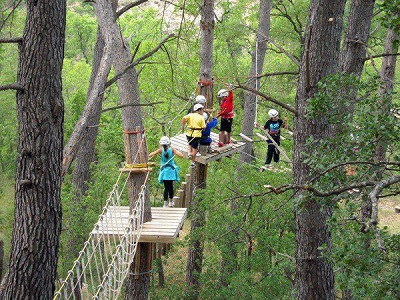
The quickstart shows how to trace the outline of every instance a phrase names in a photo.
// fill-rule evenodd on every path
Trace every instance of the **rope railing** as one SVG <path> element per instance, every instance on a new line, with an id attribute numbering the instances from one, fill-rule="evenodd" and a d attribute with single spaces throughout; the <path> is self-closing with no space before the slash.
<path id="1" fill-rule="evenodd" d="M 122 211 L 115 208 L 120 206 L 121 194 L 126 185 L 119 191 L 118 181 L 110 193 L 102 212 L 99 216 L 98 220 L 79 254 L 78 258 L 74 261 L 73 266 L 68 272 L 66 278 L 62 281 L 58 290 L 55 294 L 53 300 L 64 299 L 116 299 L 120 293 L 124 281 L 129 271 L 129 267 L 135 255 L 140 235 L 143 222 L 143 218 L 146 183 L 149 177 L 148 173 L 145 182 L 142 186 L 133 211 L 129 213 L 129 217 L 123 216 Z"/>

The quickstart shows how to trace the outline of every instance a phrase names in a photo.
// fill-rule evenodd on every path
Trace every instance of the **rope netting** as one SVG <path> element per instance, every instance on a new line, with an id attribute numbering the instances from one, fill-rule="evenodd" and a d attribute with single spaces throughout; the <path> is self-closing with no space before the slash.
<path id="1" fill-rule="evenodd" d="M 148 173 L 139 193 L 133 210 L 129 211 L 127 207 L 122 210 L 120 205 L 121 195 L 126 184 L 119 191 L 118 180 L 111 192 L 101 213 L 98 220 L 73 265 L 72 269 L 68 271 L 67 277 L 62 281 L 58 290 L 55 294 L 54 299 L 117 299 L 121 291 L 123 283 L 129 271 L 130 264 L 133 262 L 141 232 L 142 227 L 146 187 L 146 183 L 149 177 Z"/>

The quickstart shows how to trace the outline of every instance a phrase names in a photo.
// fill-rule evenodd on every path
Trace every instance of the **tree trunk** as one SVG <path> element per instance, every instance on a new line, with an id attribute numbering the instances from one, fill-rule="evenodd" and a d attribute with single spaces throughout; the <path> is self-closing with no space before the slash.
<path id="1" fill-rule="evenodd" d="M 213 50 L 214 28 L 214 0 L 203 0 L 201 4 L 201 19 L 200 23 L 201 37 L 200 66 L 200 82 L 207 83 L 201 86 L 200 93 L 206 97 L 208 108 L 213 107 L 213 97 L 212 74 L 213 63 L 212 58 Z M 200 237 L 197 235 L 190 238 L 188 254 L 186 281 L 194 300 L 198 298 L 200 287 L 200 283 L 199 279 L 202 271 L 203 256 L 204 244 Z M 192 202 L 192 206 L 193 212 L 191 220 L 191 233 L 203 226 L 205 221 L 205 215 L 201 211 L 200 203 L 202 199 L 195 198 Z M 196 163 L 196 177 L 197 181 L 196 184 L 197 188 L 204 189 L 206 182 L 207 165 Z"/>
<path id="2" fill-rule="evenodd" d="M 100 0 L 95 2 L 95 10 L 103 36 L 107 42 L 106 36 L 112 40 L 113 56 L 113 64 L 116 74 L 121 74 L 130 63 L 131 59 L 130 47 L 125 41 L 118 25 L 115 19 L 115 11 L 110 2 L 106 0 Z M 143 132 L 142 116 L 139 106 L 130 106 L 122 108 L 122 115 L 123 127 L 125 132 L 126 162 L 142 163 L 147 162 L 147 150 L 146 141 Z M 148 261 L 148 257 L 151 244 L 147 243 L 141 243 L 136 255 L 140 255 L 139 274 L 135 274 L 135 262 L 132 263 L 130 269 L 131 271 L 126 283 L 125 299 L 148 299 L 148 294 L 150 286 L 150 281 Z M 137 73 L 133 68 L 123 74 L 117 82 L 120 100 L 120 105 L 133 104 L 140 104 Z M 131 209 L 135 204 L 136 198 L 140 191 L 142 186 L 146 181 L 146 173 L 130 175 L 128 182 L 128 187 Z M 146 182 L 144 213 L 144 222 L 151 221 L 151 208 L 147 184 Z"/>
<path id="3" fill-rule="evenodd" d="M 259 80 L 258 75 L 262 74 L 266 50 L 267 50 L 267 44 L 270 28 L 270 18 L 271 0 L 260 0 L 259 17 L 259 23 L 255 48 L 252 54 L 252 64 L 250 69 L 248 87 L 258 90 L 259 86 Z M 243 118 L 242 127 L 242 133 L 252 138 L 254 126 L 256 119 L 257 110 L 256 95 L 246 91 L 245 94 L 244 110 L 243 114 L 247 118 Z M 238 165 L 239 173 L 242 166 L 242 161 L 246 163 L 250 163 L 252 159 L 252 143 L 247 142 L 245 147 L 242 153 L 240 153 L 240 159 Z"/>
<path id="4" fill-rule="evenodd" d="M 75 164 L 73 172 L 73 183 L 76 199 L 86 194 L 88 187 L 88 182 L 90 178 L 90 166 L 93 161 L 96 141 L 98 133 L 98 125 L 100 120 L 103 97 L 104 93 L 100 93 L 95 101 L 93 101 L 93 108 L 87 109 L 92 115 L 88 115 L 85 109 L 82 114 L 88 118 L 86 133 L 85 137 L 82 141 L 77 152 Z M 94 53 L 94 58 L 90 82 L 87 97 L 87 103 L 90 103 L 90 95 L 96 82 L 97 75 L 101 66 L 101 59 L 103 58 L 105 43 L 98 27 L 97 38 Z M 103 72 L 108 74 L 111 67 L 111 61 L 109 61 L 108 65 L 104 66 L 107 69 Z M 107 77 L 103 76 L 101 86 L 105 86 Z"/>
<path id="5" fill-rule="evenodd" d="M 59 237 L 61 230 L 61 203 L 60 199 L 63 132 L 63 121 L 64 105 L 62 97 L 62 87 L 61 72 L 63 63 L 66 15 L 66 2 L 61 0 L 45 1 L 36 1 L 28 0 L 26 22 L 20 50 L 20 59 L 18 75 L 18 82 L 25 90 L 17 92 L 17 108 L 19 127 L 18 159 L 15 186 L 15 217 L 9 267 L 8 273 L 4 279 L 0 299 L 52 299 L 54 294 L 59 244 Z"/>
<path id="6" fill-rule="evenodd" d="M 62 176 L 64 177 L 75 157 L 79 149 L 83 149 L 85 145 L 81 146 L 81 143 L 85 140 L 88 133 L 90 134 L 89 139 L 93 139 L 97 133 L 97 128 L 88 128 L 90 124 L 98 125 L 94 122 L 100 117 L 99 109 L 101 109 L 102 101 L 102 94 L 105 90 L 105 86 L 109 72 L 110 72 L 112 56 L 111 55 L 113 48 L 112 37 L 103 35 L 104 43 L 101 56 L 95 53 L 95 60 L 91 77 L 90 85 L 86 99 L 86 105 L 70 137 L 63 150 L 64 155 L 62 172 Z M 96 45 L 96 49 L 102 46 L 102 44 Z M 86 144 L 96 142 L 92 140 L 91 142 L 86 141 Z M 101 58 L 99 62 L 96 60 Z M 85 153 L 81 153 L 82 156 Z M 80 174 L 75 174 L 76 176 Z"/>
<path id="7" fill-rule="evenodd" d="M 395 77 L 395 73 L 397 57 L 395 55 L 391 56 L 385 56 L 382 60 L 382 65 L 380 74 L 381 84 L 379 88 L 380 102 L 381 109 L 376 113 L 380 116 L 388 116 L 390 113 L 390 109 L 392 105 L 392 99 L 393 85 Z M 392 29 L 389 29 L 387 33 L 384 53 L 397 53 L 399 47 L 397 42 L 400 37 L 399 33 Z M 372 202 L 367 193 L 364 193 L 362 198 L 361 215 L 361 219 L 363 222 L 367 222 L 371 219 L 372 213 Z M 387 145 L 382 138 L 375 148 L 375 162 L 382 162 L 386 161 L 386 155 Z M 385 170 L 385 166 L 377 166 L 373 173 L 375 176 L 374 180 L 381 180 Z M 366 240 L 365 244 L 365 248 L 370 248 L 370 240 Z"/>
<path id="8" fill-rule="evenodd" d="M 313 97 L 318 90 L 317 83 L 323 78 L 337 71 L 338 64 L 343 12 L 345 4 L 344 0 L 334 2 L 327 0 L 311 1 L 307 28 L 305 48 L 300 73 L 296 99 L 296 106 L 298 113 L 295 119 L 294 146 L 294 183 L 300 185 L 306 184 L 313 175 L 310 166 L 305 163 L 304 153 L 308 153 L 307 138 L 312 137 L 316 140 L 324 140 L 330 136 L 330 127 L 323 115 L 311 120 L 306 117 L 306 111 L 309 99 Z M 320 248 L 326 246 L 328 253 L 331 246 L 331 236 L 328 230 L 326 222 L 331 214 L 331 208 L 326 203 L 323 207 L 317 198 L 303 191 L 297 191 L 298 203 L 295 214 L 296 222 L 296 273 L 295 277 L 297 293 L 297 299 L 334 299 L 334 277 L 331 263 L 323 257 Z"/>
<path id="9" fill-rule="evenodd" d="M 71 225 L 68 229 L 68 235 L 69 251 L 65 252 L 66 259 L 74 260 L 79 256 L 79 252 L 85 238 L 81 233 L 81 227 L 85 222 L 85 216 L 86 206 L 82 206 L 82 198 L 86 193 L 88 189 L 88 182 L 90 179 L 90 166 L 93 160 L 95 147 L 98 131 L 98 126 L 100 120 L 103 97 L 103 93 L 100 93 L 96 99 L 92 93 L 96 86 L 104 87 L 106 83 L 107 77 L 111 67 L 111 59 L 105 59 L 106 64 L 102 64 L 103 57 L 110 56 L 110 53 L 104 54 L 105 44 L 99 28 L 98 27 L 97 38 L 94 53 L 94 59 L 85 108 L 82 113 L 80 119 L 85 118 L 87 119 L 86 127 L 81 136 L 77 141 L 77 147 L 76 158 L 72 176 L 72 180 L 74 191 L 74 196 L 71 203 L 78 213 L 74 215 L 76 226 Z M 80 287 L 74 291 L 76 299 L 82 299 Z M 96 76 L 103 72 L 105 76 Z M 100 70 L 101 67 L 106 70 Z"/>
<path id="10" fill-rule="evenodd" d="M 202 270 L 204 243 L 201 233 L 199 234 L 200 230 L 205 224 L 205 214 L 201 207 L 202 198 L 198 197 L 194 197 L 192 200 L 191 210 L 192 208 L 191 221 L 191 232 L 196 234 L 189 239 L 189 246 L 187 267 L 186 282 L 189 288 L 189 299 L 196 299 L 199 297 L 200 287 L 200 277 Z M 207 165 L 197 163 L 195 184 L 197 189 L 206 189 Z"/>
<path id="11" fill-rule="evenodd" d="M 259 79 L 257 76 L 262 73 L 270 28 L 270 18 L 271 0 L 260 0 L 259 13 L 259 23 L 256 40 L 253 53 L 252 54 L 252 64 L 249 73 L 248 87 L 258 90 L 259 86 Z M 232 239 L 236 237 L 238 233 L 233 231 L 231 235 L 227 237 L 227 241 L 223 247 L 221 255 L 222 255 L 220 277 L 220 282 L 222 286 L 229 286 L 229 277 L 237 268 L 237 250 L 234 246 Z M 257 111 L 257 102 L 256 95 L 246 91 L 245 94 L 244 110 L 243 114 L 247 117 L 242 119 L 242 132 L 247 136 L 252 137 Z M 240 154 L 240 158 L 238 162 L 238 180 L 241 180 L 242 176 L 242 167 L 243 163 L 251 163 L 253 151 L 252 143 L 247 142 L 244 149 Z M 235 199 L 231 204 L 231 210 L 234 215 L 237 208 L 237 202 Z"/>
<path id="12" fill-rule="evenodd" d="M 381 99 L 382 104 L 380 114 L 383 115 L 389 115 L 392 104 L 392 100 L 393 84 L 395 80 L 395 72 L 396 68 L 397 56 L 393 55 L 394 56 L 385 56 L 382 60 L 382 64 L 380 76 L 382 83 L 380 87 L 379 92 Z M 393 29 L 389 29 L 386 38 L 385 48 L 384 53 L 397 53 L 399 48 L 398 42 L 400 38 L 400 34 Z M 376 148 L 376 162 L 386 161 L 386 152 L 387 146 L 384 142 L 386 141 L 381 141 Z"/>
<path id="13" fill-rule="evenodd" d="M 4 241 L 2 240 L 0 240 L 0 281 L 1 279 L 3 274 L 4 266 Z"/>

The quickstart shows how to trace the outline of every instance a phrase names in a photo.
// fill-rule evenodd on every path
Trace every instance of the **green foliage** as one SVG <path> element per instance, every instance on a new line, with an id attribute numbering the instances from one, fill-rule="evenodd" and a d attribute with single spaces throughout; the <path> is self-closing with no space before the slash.
<path id="1" fill-rule="evenodd" d="M 381 1 L 377 2 L 377 6 L 382 10 L 384 14 L 380 18 L 382 25 L 388 28 L 392 29 L 399 33 L 400 29 L 400 1 L 398 0 L 383 0 L 385 1 Z"/>

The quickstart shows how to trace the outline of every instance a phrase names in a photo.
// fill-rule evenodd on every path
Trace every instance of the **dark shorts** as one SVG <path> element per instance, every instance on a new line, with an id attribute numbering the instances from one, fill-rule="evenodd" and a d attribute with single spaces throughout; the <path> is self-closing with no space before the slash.
<path id="1" fill-rule="evenodd" d="M 233 118 L 226 119 L 222 118 L 221 119 L 221 124 L 220 131 L 222 131 L 231 132 L 232 126 Z"/>
<path id="2" fill-rule="evenodd" d="M 199 137 L 194 137 L 186 136 L 187 138 L 187 140 L 190 146 L 195 149 L 198 149 L 198 146 L 201 138 Z"/>

